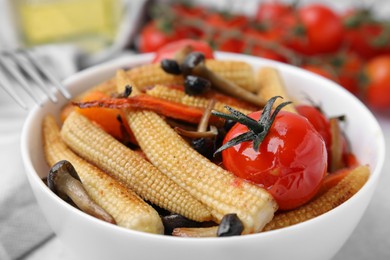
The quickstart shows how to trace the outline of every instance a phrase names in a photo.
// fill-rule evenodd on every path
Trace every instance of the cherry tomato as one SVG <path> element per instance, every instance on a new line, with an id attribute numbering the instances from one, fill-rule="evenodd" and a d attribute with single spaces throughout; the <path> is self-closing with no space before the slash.
<path id="1" fill-rule="evenodd" d="M 159 49 L 157 50 L 156 55 L 153 61 L 154 63 L 159 62 L 163 59 L 169 58 L 173 58 L 173 57 L 178 50 L 184 47 L 189 45 L 196 51 L 202 52 L 205 56 L 205 58 L 209 59 L 213 59 L 214 57 L 213 50 L 210 45 L 206 42 L 198 40 L 187 39 L 184 39 L 172 42 L 171 42 L 163 46 Z"/>
<path id="2" fill-rule="evenodd" d="M 274 23 L 279 21 L 280 18 L 290 14 L 293 10 L 291 6 L 277 1 L 272 1 L 274 2 L 262 2 L 258 7 L 256 12 L 255 19 L 260 22 L 270 23 Z"/>
<path id="3" fill-rule="evenodd" d="M 359 95 L 359 76 L 363 68 L 364 63 L 360 56 L 353 52 L 344 52 L 337 55 L 337 54 L 331 59 L 330 63 L 333 67 L 337 75 L 337 81 L 340 85 L 353 94 L 357 96 Z"/>
<path id="4" fill-rule="evenodd" d="M 303 204 L 311 199 L 319 189 L 326 173 L 327 165 L 327 154 L 324 140 L 309 122 L 306 118 L 297 114 L 281 111 L 276 116 L 275 120 L 271 126 L 269 131 L 260 145 L 258 152 L 253 149 L 253 141 L 246 141 L 226 149 L 222 151 L 223 164 L 225 168 L 240 177 L 253 182 L 267 189 L 273 196 L 277 202 L 281 210 L 293 209 Z M 224 143 L 239 135 L 248 131 L 247 127 L 241 124 L 235 124 L 225 137 Z M 261 111 L 249 114 L 249 117 L 258 120 L 261 115 Z"/>
<path id="5" fill-rule="evenodd" d="M 320 110 L 320 109 L 314 106 L 308 105 L 299 105 L 295 107 L 298 113 L 308 119 L 309 121 L 321 136 L 323 139 L 325 143 L 328 155 L 328 166 L 330 162 L 330 157 L 329 155 L 331 151 L 331 142 L 332 138 L 331 137 L 330 124 L 328 119 Z"/>
<path id="6" fill-rule="evenodd" d="M 345 34 L 344 38 L 345 44 L 349 49 L 358 54 L 363 58 L 367 60 L 379 55 L 383 54 L 390 53 L 390 36 L 387 29 L 387 25 L 379 21 L 376 21 L 372 15 L 365 10 L 353 10 L 344 15 Z"/>
<path id="7" fill-rule="evenodd" d="M 330 148 L 331 143 L 331 139 L 330 126 L 328 118 L 323 114 L 319 108 L 311 105 L 297 105 L 295 107 L 298 113 L 308 119 L 309 121 L 317 131 L 322 137 L 324 139 L 327 149 Z"/>
<path id="8" fill-rule="evenodd" d="M 275 30 L 268 30 L 264 31 L 252 29 L 253 28 L 249 28 L 245 30 L 244 34 L 247 40 L 246 45 L 244 48 L 245 53 L 248 54 L 261 57 L 278 61 L 282 62 L 286 62 L 289 60 L 281 53 L 280 48 L 281 46 L 278 40 L 280 37 L 280 33 Z"/>
<path id="9" fill-rule="evenodd" d="M 341 45 L 343 38 L 344 31 L 342 23 L 341 17 L 331 9 L 321 4 L 311 4 L 300 8 L 297 12 L 297 18 L 294 26 L 287 31 L 286 44 L 290 47 L 299 52 L 307 55 L 311 55 L 325 53 L 335 52 Z"/>
<path id="10" fill-rule="evenodd" d="M 207 12 L 206 9 L 200 6 L 196 6 L 186 5 L 176 3 L 172 5 L 172 10 L 176 12 L 176 14 L 181 16 L 182 17 L 187 17 L 192 18 L 201 17 L 205 16 Z"/>
<path id="11" fill-rule="evenodd" d="M 140 34 L 139 51 L 144 53 L 147 52 L 154 52 L 160 48 L 168 43 L 176 40 L 180 38 L 179 32 L 174 31 L 174 28 L 169 28 L 164 31 L 159 25 L 157 21 L 152 21 L 145 25 Z"/>
<path id="12" fill-rule="evenodd" d="M 221 51 L 232 52 L 238 53 L 243 51 L 244 42 L 240 36 L 235 35 L 231 33 L 234 30 L 240 31 L 247 26 L 248 22 L 248 18 L 242 15 L 238 15 L 215 13 L 211 13 L 204 19 L 207 25 L 214 30 L 212 38 L 212 41 L 216 48 Z"/>
<path id="13" fill-rule="evenodd" d="M 366 92 L 365 101 L 372 107 L 378 109 L 386 109 L 390 108 L 390 55 L 382 55 L 369 60 L 365 67 L 364 72 L 367 79 L 367 82 L 365 86 L 365 94 Z"/>

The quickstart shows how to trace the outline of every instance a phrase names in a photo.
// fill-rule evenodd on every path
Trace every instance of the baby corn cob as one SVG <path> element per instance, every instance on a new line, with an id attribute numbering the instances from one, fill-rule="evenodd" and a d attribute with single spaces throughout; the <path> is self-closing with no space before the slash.
<path id="1" fill-rule="evenodd" d="M 142 157 L 119 142 L 111 136 L 96 126 L 83 116 L 74 112 L 65 121 L 61 131 L 61 135 L 70 148 L 87 160 L 91 162 L 121 182 L 127 187 L 133 190 L 144 199 L 153 203 L 172 212 L 178 213 L 188 218 L 198 221 L 207 221 L 212 218 L 209 211 L 204 205 L 195 199 Z"/>
<path id="2" fill-rule="evenodd" d="M 174 102 L 183 104 L 189 106 L 204 108 L 208 105 L 209 99 L 203 97 L 195 96 L 191 96 L 186 94 L 182 91 L 178 89 L 170 88 L 170 87 L 159 84 L 152 88 L 146 91 L 147 94 L 153 96 L 165 99 Z M 214 107 L 215 110 L 222 112 L 226 112 L 225 106 L 228 104 L 217 101 Z M 254 111 L 252 111 L 242 108 L 231 106 L 237 110 L 245 114 L 249 114 L 249 113 Z"/>
<path id="3" fill-rule="evenodd" d="M 221 76 L 250 91 L 256 91 L 253 71 L 251 66 L 245 62 L 233 61 L 207 60 L 206 65 L 210 70 L 215 72 Z M 153 86 L 157 84 L 170 85 L 183 85 L 184 79 L 182 75 L 175 75 L 169 74 L 163 71 L 158 62 L 154 64 L 148 64 L 133 68 L 127 71 L 128 76 L 132 79 L 136 86 L 141 90 L 145 89 L 146 87 Z"/>
<path id="4" fill-rule="evenodd" d="M 153 86 L 159 83 L 166 85 L 183 85 L 184 80 L 182 75 L 174 75 L 166 73 L 161 67 L 159 63 L 155 63 L 153 64 L 148 64 L 133 68 L 127 71 L 127 75 L 132 79 L 135 85 L 137 85 L 140 90 L 144 89 L 148 87 Z"/>
<path id="5" fill-rule="evenodd" d="M 265 226 L 264 231 L 277 229 L 303 222 L 325 213 L 346 201 L 351 197 L 365 184 L 369 177 L 370 173 L 368 166 L 358 166 L 352 170 L 347 176 L 336 185 L 322 195 L 305 205 L 297 209 L 283 213 L 278 214 Z"/>
<path id="6" fill-rule="evenodd" d="M 282 102 L 291 101 L 288 95 L 283 82 L 280 76 L 278 71 L 274 68 L 268 67 L 264 67 L 259 70 L 256 76 L 257 76 L 256 80 L 259 86 L 258 91 L 258 95 L 264 99 L 267 100 L 275 96 L 280 96 L 284 99 L 277 99 L 273 106 L 274 109 Z M 295 107 L 291 104 L 282 108 L 283 110 L 292 112 L 296 113 Z"/>
<path id="7" fill-rule="evenodd" d="M 256 88 L 253 69 L 251 65 L 245 62 L 239 61 L 225 61 L 212 59 L 208 59 L 205 63 L 206 67 L 212 71 L 229 80 L 233 82 L 243 88 L 249 91 L 254 92 L 256 91 Z"/>
<path id="8" fill-rule="evenodd" d="M 155 210 L 132 191 L 125 188 L 112 178 L 102 171 L 84 160 L 71 151 L 62 140 L 59 127 L 52 116 L 46 116 L 43 122 L 43 137 L 45 156 L 49 165 L 53 165 L 60 160 L 66 160 L 72 163 L 79 175 L 84 187 L 91 198 L 95 201 L 109 213 L 113 216 L 118 225 L 127 228 L 152 233 L 162 234 L 164 229 L 161 219 Z"/>

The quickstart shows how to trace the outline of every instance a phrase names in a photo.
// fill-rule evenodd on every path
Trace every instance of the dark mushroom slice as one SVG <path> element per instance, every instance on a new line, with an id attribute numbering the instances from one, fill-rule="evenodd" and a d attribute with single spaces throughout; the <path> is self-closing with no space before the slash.
<path id="1" fill-rule="evenodd" d="M 238 218 L 237 214 L 233 213 L 231 214 L 227 214 L 223 217 L 221 222 L 218 227 L 217 234 L 218 237 L 233 236 L 241 235 L 244 228 L 242 221 Z"/>
<path id="2" fill-rule="evenodd" d="M 222 218 L 221 222 L 218 226 L 200 227 L 177 227 L 173 229 L 172 235 L 182 237 L 217 237 L 236 236 L 241 235 L 244 229 L 243 223 L 242 222 L 235 213 L 227 214 Z"/>
<path id="3" fill-rule="evenodd" d="M 162 216 L 161 218 L 164 225 L 165 234 L 168 235 L 172 235 L 174 230 L 178 228 L 195 228 L 215 226 L 216 224 L 217 223 L 211 221 L 203 222 L 198 222 L 187 218 L 179 214 L 168 214 L 170 215 Z"/>
<path id="4" fill-rule="evenodd" d="M 161 62 L 161 68 L 167 73 L 175 75 L 179 75 L 182 74 L 182 70 L 181 72 L 180 66 L 176 60 L 170 59 L 163 59 Z"/>
<path id="5" fill-rule="evenodd" d="M 191 75 L 187 75 L 184 81 L 184 92 L 188 95 L 192 96 L 204 94 L 206 92 L 211 89 L 211 82 L 201 77 Z"/>
<path id="6" fill-rule="evenodd" d="M 331 138 L 330 161 L 329 170 L 330 172 L 334 172 L 340 169 L 345 167 L 345 164 L 343 158 L 343 148 L 344 150 L 343 134 L 340 125 L 340 120 L 341 120 L 345 119 L 342 117 L 333 117 L 329 119 L 329 121 L 331 134 Z"/>
<path id="7" fill-rule="evenodd" d="M 56 193 L 59 197 L 66 201 L 70 200 L 80 209 L 84 212 L 90 215 L 100 219 L 107 222 L 115 224 L 114 218 L 102 208 L 91 199 L 84 188 L 78 175 L 76 171 L 70 162 L 65 160 L 63 160 L 58 162 L 50 169 L 47 180 L 48 186 L 52 191 Z"/>

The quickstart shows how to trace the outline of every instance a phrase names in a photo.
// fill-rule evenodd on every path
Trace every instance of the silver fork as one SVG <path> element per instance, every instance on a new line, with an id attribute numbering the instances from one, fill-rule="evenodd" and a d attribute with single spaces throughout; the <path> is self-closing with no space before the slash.
<path id="1" fill-rule="evenodd" d="M 52 102 L 56 103 L 58 100 L 54 93 L 57 89 L 65 98 L 70 99 L 71 95 L 53 73 L 37 58 L 37 54 L 34 49 L 19 49 L 15 51 L 4 51 L 0 52 L 0 87 L 4 89 L 22 108 L 27 109 L 26 100 L 21 97 L 22 93 L 17 93 L 17 88 L 20 86 L 28 96 L 30 96 L 38 105 L 42 105 L 42 99 L 41 97 L 42 93 L 49 98 Z M 40 89 L 41 95 L 35 90 Z"/>

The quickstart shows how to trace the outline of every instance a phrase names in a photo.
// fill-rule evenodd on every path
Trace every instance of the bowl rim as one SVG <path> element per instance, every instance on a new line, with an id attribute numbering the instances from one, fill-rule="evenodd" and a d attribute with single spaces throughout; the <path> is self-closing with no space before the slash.
<path id="1" fill-rule="evenodd" d="M 37 182 L 40 189 L 53 199 L 82 218 L 86 218 L 90 221 L 94 222 L 104 228 L 126 235 L 136 235 L 147 238 L 169 240 L 182 243 L 193 242 L 200 243 L 222 243 L 227 239 L 231 240 L 254 239 L 261 237 L 269 237 L 281 232 L 294 232 L 294 230 L 312 225 L 324 218 L 330 217 L 345 207 L 352 202 L 359 199 L 366 191 L 371 186 L 376 184 L 381 174 L 383 168 L 385 156 L 385 144 L 383 132 L 377 120 L 372 113 L 362 102 L 336 83 L 328 79 L 292 65 L 257 57 L 241 54 L 221 52 L 216 52 L 216 58 L 239 60 L 245 60 L 251 64 L 265 62 L 270 65 L 280 68 L 289 73 L 298 73 L 299 76 L 304 76 L 315 80 L 326 81 L 328 85 L 332 85 L 353 98 L 363 107 L 365 112 L 375 126 L 378 130 L 378 155 L 376 169 L 371 170 L 371 174 L 368 180 L 360 190 L 346 202 L 323 214 L 307 221 L 280 229 L 241 236 L 236 236 L 220 238 L 221 237 L 193 238 L 187 238 L 152 234 L 140 231 L 128 229 L 102 221 L 83 212 L 70 205 L 61 199 L 48 188 L 41 179 L 33 165 L 29 151 L 29 144 L 28 140 L 30 127 L 34 123 L 34 119 L 40 112 L 41 106 L 35 105 L 28 114 L 22 129 L 20 146 L 23 163 L 25 167 L 25 172 L 28 178 L 29 182 Z M 131 54 L 122 56 L 101 64 L 90 67 L 74 74 L 63 81 L 64 86 L 67 88 L 80 80 L 91 76 L 101 72 L 106 72 L 109 70 L 132 66 L 149 62 L 154 56 L 153 52 L 144 54 Z M 71 90 L 75 91 L 73 86 Z M 46 104 L 47 100 L 42 104 Z"/>

